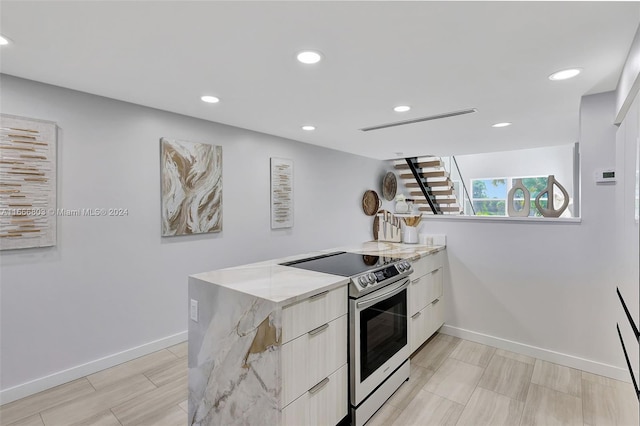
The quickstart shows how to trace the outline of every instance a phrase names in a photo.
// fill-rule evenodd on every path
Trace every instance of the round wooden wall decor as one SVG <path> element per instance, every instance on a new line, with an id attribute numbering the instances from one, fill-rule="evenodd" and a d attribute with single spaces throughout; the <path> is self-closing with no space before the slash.
<path id="1" fill-rule="evenodd" d="M 395 174 L 392 172 L 388 172 L 383 179 L 382 192 L 383 196 L 387 201 L 391 201 L 395 198 L 397 190 L 397 180 Z"/>

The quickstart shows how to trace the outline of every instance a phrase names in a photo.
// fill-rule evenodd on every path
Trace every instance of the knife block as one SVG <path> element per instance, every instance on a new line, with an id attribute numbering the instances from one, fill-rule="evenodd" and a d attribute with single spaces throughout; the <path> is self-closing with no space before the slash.
<path id="1" fill-rule="evenodd" d="M 387 242 L 402 242 L 402 231 L 400 221 L 400 219 L 395 217 L 392 213 L 386 213 L 384 214 L 378 214 L 379 218 L 378 223 L 378 241 Z"/>

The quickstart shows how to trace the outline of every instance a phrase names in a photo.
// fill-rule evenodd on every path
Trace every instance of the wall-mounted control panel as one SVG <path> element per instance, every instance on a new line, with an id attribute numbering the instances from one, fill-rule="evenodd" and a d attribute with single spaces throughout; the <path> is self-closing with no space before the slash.
<path id="1" fill-rule="evenodd" d="M 615 183 L 616 181 L 616 174 L 615 169 L 600 169 L 595 172 L 595 182 L 599 184 L 602 183 Z"/>

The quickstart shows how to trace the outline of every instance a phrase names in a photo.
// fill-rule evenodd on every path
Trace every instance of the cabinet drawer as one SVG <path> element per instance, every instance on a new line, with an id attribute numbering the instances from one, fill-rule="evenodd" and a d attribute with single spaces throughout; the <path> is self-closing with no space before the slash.
<path id="1" fill-rule="evenodd" d="M 286 343 L 338 317 L 347 313 L 347 305 L 348 299 L 346 285 L 339 288 L 312 296 L 300 302 L 283 308 L 282 313 L 282 343 Z"/>
<path id="2" fill-rule="evenodd" d="M 419 277 L 425 275 L 436 269 L 443 267 L 444 251 L 439 251 L 439 252 L 423 257 L 411 263 L 414 271 L 414 276 Z"/>
<path id="3" fill-rule="evenodd" d="M 321 326 L 281 346 L 281 367 L 282 383 L 281 406 L 286 406 L 310 388 L 321 381 L 341 366 L 347 362 L 347 314 L 340 317 Z"/>
<path id="4" fill-rule="evenodd" d="M 282 424 L 288 426 L 318 425 L 319 426 L 335 425 L 347 415 L 348 393 L 348 371 L 347 366 L 345 363 L 341 368 L 336 371 L 310 388 L 301 396 L 282 410 Z"/>
<path id="5" fill-rule="evenodd" d="M 419 311 L 438 298 L 442 296 L 443 280 L 442 272 L 443 268 L 441 267 L 415 279 L 415 272 L 411 277 L 411 284 L 408 291 L 409 305 L 409 314 L 412 315 Z"/>
<path id="6" fill-rule="evenodd" d="M 425 276 L 427 284 L 426 285 L 426 295 L 425 299 L 427 304 L 431 303 L 435 300 L 442 297 L 443 291 L 443 268 L 439 266 L 439 268 L 432 271 L 432 272 Z"/>
<path id="7" fill-rule="evenodd" d="M 408 311 L 410 316 L 414 315 L 428 304 L 427 297 L 427 280 L 431 275 L 420 276 L 416 277 L 415 271 L 411 276 L 411 283 L 408 289 L 408 299 L 409 307 Z"/>
<path id="8" fill-rule="evenodd" d="M 428 306 L 431 308 L 431 312 L 429 318 L 428 330 L 426 338 L 428 338 L 436 332 L 444 323 L 444 304 L 441 297 L 433 301 L 434 302 Z"/>
<path id="9" fill-rule="evenodd" d="M 410 340 L 410 350 L 412 354 L 414 352 L 426 341 L 427 329 L 430 322 L 431 308 L 431 304 L 411 316 L 408 324 Z"/>

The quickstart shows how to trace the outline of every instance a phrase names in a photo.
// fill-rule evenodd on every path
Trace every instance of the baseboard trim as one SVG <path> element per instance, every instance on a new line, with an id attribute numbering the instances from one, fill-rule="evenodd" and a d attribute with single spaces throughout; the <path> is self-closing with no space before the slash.
<path id="1" fill-rule="evenodd" d="M 558 352 L 513 341 L 473 331 L 447 325 L 443 325 L 439 331 L 442 333 L 467 340 L 488 345 L 502 349 L 537 358 L 546 361 L 582 370 L 595 374 L 630 383 L 629 375 L 626 369 Z"/>
<path id="2" fill-rule="evenodd" d="M 77 379 L 154 352 L 177 344 L 187 340 L 187 330 L 179 333 L 169 336 L 98 359 L 24 383 L 4 390 L 0 390 L 0 405 L 8 403 Z"/>

